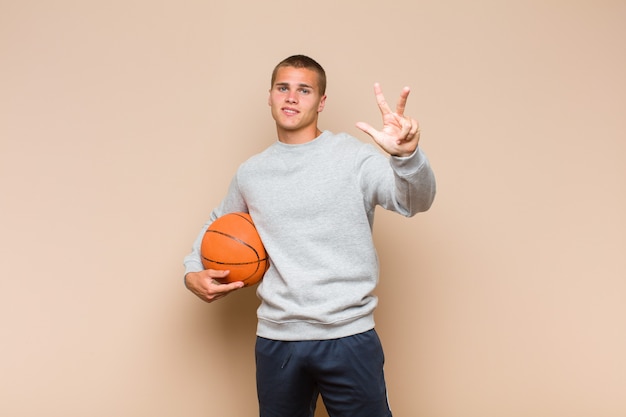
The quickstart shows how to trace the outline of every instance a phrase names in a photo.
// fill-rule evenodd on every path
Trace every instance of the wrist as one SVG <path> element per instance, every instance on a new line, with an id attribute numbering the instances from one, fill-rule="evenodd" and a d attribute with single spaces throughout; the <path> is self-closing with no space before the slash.
<path id="1" fill-rule="evenodd" d="M 188 277 L 194 272 L 188 272 L 184 274 L 183 281 L 184 285 L 186 289 L 191 290 L 191 289 L 188 283 Z"/>
<path id="2" fill-rule="evenodd" d="M 408 151 L 395 154 L 392 154 L 393 157 L 400 158 L 406 158 L 410 157 L 416 153 L 417 148 L 409 151 Z"/>

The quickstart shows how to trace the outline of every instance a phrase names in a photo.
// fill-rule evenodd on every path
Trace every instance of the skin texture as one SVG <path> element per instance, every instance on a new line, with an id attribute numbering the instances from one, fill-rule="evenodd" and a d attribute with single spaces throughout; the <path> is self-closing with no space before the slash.
<path id="1" fill-rule="evenodd" d="M 322 133 L 318 127 L 318 118 L 325 105 L 326 95 L 320 94 L 317 73 L 309 69 L 287 66 L 278 69 L 275 80 L 269 92 L 268 103 L 271 109 L 271 113 L 276 125 L 278 140 L 288 144 L 302 144 L 313 140 Z M 375 98 L 382 116 L 383 127 L 379 130 L 364 122 L 357 122 L 356 126 L 371 137 L 389 155 L 400 157 L 410 156 L 417 149 L 420 135 L 418 122 L 404 114 L 410 90 L 407 86 L 402 90 L 394 112 L 384 97 L 380 84 L 376 83 L 374 87 Z M 243 282 L 222 284 L 215 280 L 227 276 L 230 271 L 208 270 L 187 273 L 185 277 L 185 286 L 203 301 L 210 303 L 220 299 L 244 286 Z"/>

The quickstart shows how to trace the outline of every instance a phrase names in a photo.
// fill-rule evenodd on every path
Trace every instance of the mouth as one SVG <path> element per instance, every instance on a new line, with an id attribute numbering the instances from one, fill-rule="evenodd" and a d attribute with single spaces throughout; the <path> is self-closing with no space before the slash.
<path id="1" fill-rule="evenodd" d="M 281 109 L 286 115 L 291 116 L 297 115 L 299 112 L 298 110 L 286 107 Z"/>

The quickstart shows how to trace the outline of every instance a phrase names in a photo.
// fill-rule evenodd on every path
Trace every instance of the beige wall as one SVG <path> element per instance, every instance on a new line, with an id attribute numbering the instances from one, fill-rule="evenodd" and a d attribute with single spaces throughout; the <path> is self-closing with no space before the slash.
<path id="1" fill-rule="evenodd" d="M 208 213 L 220 199 L 237 164 L 275 140 L 266 100 L 270 71 L 277 61 L 293 53 L 309 53 L 329 71 L 328 103 L 321 120 L 322 127 L 367 138 L 353 126 L 358 120 L 380 123 L 371 87 L 378 80 L 393 101 L 404 84 L 414 87 L 407 111 L 422 122 L 422 145 L 437 172 L 439 193 L 432 211 L 409 220 L 380 211 L 374 228 L 382 266 L 377 323 L 386 351 L 391 404 L 397 416 L 466 417 L 621 417 L 626 415 L 626 171 L 623 160 L 626 150 L 626 4 L 622 1 L 350 1 L 56 1 L 1 0 L 0 5 L 0 376 L 0 415 L 16 417 L 251 416 L 256 414 L 253 350 L 256 300 L 253 290 L 244 290 L 218 303 L 207 306 L 182 289 L 182 260 Z"/>

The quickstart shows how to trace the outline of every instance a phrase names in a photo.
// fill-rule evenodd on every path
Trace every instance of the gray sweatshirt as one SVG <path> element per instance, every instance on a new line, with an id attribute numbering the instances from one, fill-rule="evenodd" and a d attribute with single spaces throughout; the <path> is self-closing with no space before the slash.
<path id="1" fill-rule="evenodd" d="M 261 302 L 257 312 L 258 319 L 257 336 L 276 340 L 324 340 L 348 336 L 372 329 L 377 298 L 373 293 L 379 278 L 378 260 L 372 237 L 374 214 L 376 205 L 408 217 L 430 208 L 435 195 L 435 179 L 427 159 L 419 147 L 410 157 L 387 157 L 372 145 L 364 143 L 346 134 L 335 134 L 325 130 L 318 138 L 305 144 L 291 145 L 277 142 L 242 164 L 233 178 L 226 196 L 219 206 L 215 209 L 195 240 L 192 251 L 184 260 L 186 272 L 196 272 L 203 269 L 199 252 L 204 232 L 215 219 L 229 212 L 248 212 L 254 221 L 271 261 L 271 266 L 257 287 L 257 294 Z"/>

